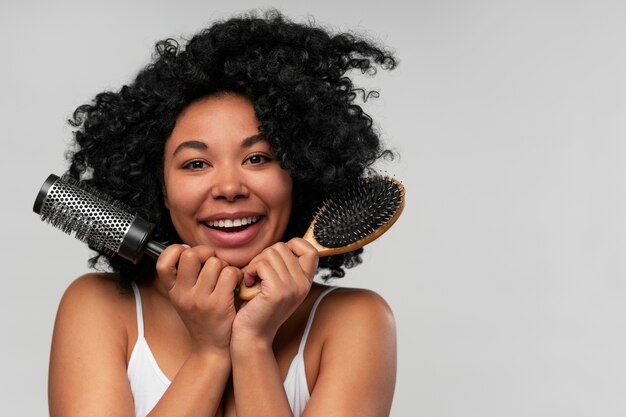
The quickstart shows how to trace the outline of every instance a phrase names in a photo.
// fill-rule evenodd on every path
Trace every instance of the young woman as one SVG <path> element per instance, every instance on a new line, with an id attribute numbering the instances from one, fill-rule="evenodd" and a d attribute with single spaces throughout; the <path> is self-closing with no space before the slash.
<path id="1" fill-rule="evenodd" d="M 139 215 L 156 224 L 155 238 L 170 244 L 156 262 L 145 257 L 136 266 L 102 252 L 92 259 L 93 265 L 105 263 L 113 272 L 87 274 L 73 282 L 60 303 L 52 344 L 49 387 L 51 416 L 360 416 L 388 416 L 393 395 L 396 365 L 395 329 L 392 313 L 383 299 L 371 291 L 330 287 L 312 282 L 318 271 L 325 277 L 342 277 L 344 268 L 360 264 L 359 251 L 322 259 L 311 245 L 300 238 L 308 226 L 313 211 L 327 194 L 364 173 L 385 152 L 369 118 L 354 101 L 358 93 L 345 73 L 352 68 L 373 73 L 376 65 L 390 69 L 396 65 L 392 55 L 368 42 L 346 34 L 332 35 L 317 27 L 294 24 L 275 12 L 261 18 L 247 16 L 218 23 L 192 38 L 183 49 L 171 39 L 158 43 L 156 60 L 120 91 L 100 93 L 91 104 L 79 107 L 74 114 L 76 148 L 71 157 L 70 173 L 136 210 Z M 234 295 L 241 281 L 249 286 L 260 280 L 262 292 L 245 304 Z"/>

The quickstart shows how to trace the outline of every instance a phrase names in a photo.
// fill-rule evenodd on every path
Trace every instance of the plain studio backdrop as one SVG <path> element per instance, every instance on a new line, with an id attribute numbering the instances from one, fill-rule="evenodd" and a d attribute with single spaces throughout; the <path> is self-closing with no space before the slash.
<path id="1" fill-rule="evenodd" d="M 312 18 L 334 31 L 354 30 L 394 49 L 401 62 L 397 70 L 360 82 L 381 92 L 365 104 L 385 142 L 401 155 L 385 168 L 406 184 L 408 206 L 395 227 L 366 250 L 363 263 L 335 285 L 366 287 L 381 292 L 396 313 L 399 345 L 398 379 L 392 416 L 604 416 L 626 416 L 626 47 L 626 2 L 617 1 L 365 1 L 259 2 L 159 1 L 24 1 L 0 4 L 0 86 L 2 213 L 2 290 L 0 294 L 1 353 L 0 416 L 42 416 L 47 414 L 47 367 L 52 328 L 58 302 L 69 282 L 88 270 L 86 245 L 39 221 L 31 209 L 36 193 L 48 174 L 65 172 L 64 152 L 72 136 L 66 121 L 75 108 L 105 89 L 117 90 L 149 61 L 155 41 L 169 37 L 184 38 L 216 20 L 255 8 L 275 7 L 300 23 Z"/>

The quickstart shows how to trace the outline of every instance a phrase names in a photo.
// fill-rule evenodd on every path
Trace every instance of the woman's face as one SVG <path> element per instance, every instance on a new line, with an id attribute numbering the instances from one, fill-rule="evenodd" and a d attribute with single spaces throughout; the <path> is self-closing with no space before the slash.
<path id="1" fill-rule="evenodd" d="M 282 169 L 267 141 L 259 135 L 259 124 L 251 102 L 244 97 L 232 94 L 223 94 L 204 98 L 191 104 L 179 115 L 172 133 L 165 144 L 164 161 L 164 185 L 165 203 L 177 232 L 183 241 L 191 246 L 204 244 L 214 247 L 217 256 L 234 266 L 242 267 L 248 264 L 253 257 L 282 237 L 290 217 L 292 196 L 292 181 L 289 172 Z"/>

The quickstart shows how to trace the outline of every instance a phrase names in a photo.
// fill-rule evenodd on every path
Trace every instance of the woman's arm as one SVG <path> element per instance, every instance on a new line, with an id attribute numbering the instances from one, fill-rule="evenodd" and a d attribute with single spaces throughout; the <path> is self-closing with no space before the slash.
<path id="1" fill-rule="evenodd" d="M 304 411 L 304 416 L 383 417 L 389 415 L 395 385 L 396 369 L 396 342 L 395 325 L 392 313 L 385 301 L 374 292 L 362 290 L 343 289 L 331 293 L 320 306 L 314 322 L 318 343 L 314 344 L 320 359 L 318 375 L 313 384 L 310 400 Z M 317 265 L 317 252 L 299 238 L 284 244 L 277 244 L 267 249 L 251 262 L 243 271 L 246 278 L 250 273 L 261 279 L 261 292 L 238 312 L 233 325 L 231 348 L 235 410 L 229 409 L 229 417 L 236 411 L 237 417 L 293 417 L 285 392 L 281 376 L 272 348 L 272 342 L 278 328 L 306 296 Z"/>
<path id="2" fill-rule="evenodd" d="M 339 289 L 328 295 L 320 305 L 316 314 L 312 331 L 320 341 L 312 343 L 311 336 L 307 345 L 320 351 L 320 358 L 318 374 L 311 382 L 311 397 L 302 416 L 381 417 L 389 416 L 395 386 L 396 370 L 396 335 L 393 315 L 387 303 L 379 296 L 371 291 L 355 289 Z M 248 415 L 263 416 L 292 416 L 284 391 L 283 384 L 271 347 L 264 344 L 252 342 L 233 352 L 233 371 L 237 417 L 244 417 Z"/>
<path id="3" fill-rule="evenodd" d="M 127 306 L 120 302 L 121 297 L 115 283 L 94 273 L 77 279 L 68 289 L 62 298 L 56 320 L 52 345 L 49 376 L 49 408 L 51 417 L 72 417 L 76 416 L 105 417 L 131 417 L 135 415 L 134 404 L 126 371 L 127 365 L 128 335 L 122 316 L 124 308 L 129 308 L 134 319 L 135 306 L 131 299 Z M 192 353 L 179 371 L 161 400 L 149 415 L 184 416 L 206 416 L 221 415 L 221 411 L 216 414 L 223 390 L 219 385 L 220 375 L 226 381 L 230 372 L 229 358 L 222 358 L 217 355 Z"/>
<path id="4" fill-rule="evenodd" d="M 52 342 L 49 372 L 49 408 L 51 417 L 66 417 L 81 416 L 102 417 L 115 415 L 121 417 L 134 416 L 133 400 L 126 372 L 127 332 L 119 310 L 122 305 L 114 283 L 96 274 L 90 274 L 80 278 L 70 285 L 62 298 L 56 318 Z"/>
<path id="5" fill-rule="evenodd" d="M 317 341 L 312 345 L 320 359 L 318 373 L 312 384 L 311 396 L 303 415 L 309 417 L 341 416 L 346 417 L 384 417 L 389 415 L 395 386 L 396 370 L 396 343 L 395 322 L 390 308 L 380 296 L 371 291 L 354 289 L 340 289 L 328 295 L 320 305 L 313 322 Z M 262 282 L 262 292 L 239 312 L 234 325 L 231 345 L 234 397 L 237 417 L 292 416 L 272 347 L 273 336 L 278 322 L 290 311 L 290 307 L 301 302 L 299 287 L 305 288 L 306 281 L 314 267 L 315 258 L 304 243 L 298 241 L 274 246 L 272 250 L 262 254 L 251 263 Z M 277 301 L 271 309 L 272 300 Z"/>
<path id="6" fill-rule="evenodd" d="M 196 352 L 191 354 L 179 371 L 161 399 L 146 417 L 169 416 L 173 417 L 184 416 L 211 416 L 222 417 L 221 400 L 230 371 L 230 358 L 218 355 L 202 354 Z"/>
<path id="7" fill-rule="evenodd" d="M 323 341 L 318 375 L 311 393 L 311 397 L 302 416 L 381 417 L 389 416 L 395 386 L 396 372 L 396 340 L 395 323 L 392 312 L 385 301 L 378 295 L 370 291 L 354 289 L 341 289 L 335 291 L 325 298 L 316 315 L 315 326 L 321 326 Z"/>
<path id="8" fill-rule="evenodd" d="M 222 398 L 231 372 L 230 345 L 231 329 L 236 310 L 234 304 L 234 291 L 241 279 L 241 271 L 214 257 L 214 250 L 206 245 L 190 248 L 179 245 L 171 245 L 160 256 L 157 263 L 157 270 L 160 282 L 189 332 L 191 339 L 191 354 L 177 374 L 169 388 L 148 416 L 222 416 Z"/>
<path id="9" fill-rule="evenodd" d="M 254 258 L 244 270 L 244 280 L 257 276 L 261 281 L 261 292 L 253 299 L 240 309 L 234 321 L 231 339 L 231 352 L 234 398 L 237 417 L 292 417 L 290 406 L 284 390 L 278 366 L 272 348 L 274 338 L 279 328 L 291 315 L 306 297 L 310 289 L 312 280 L 318 265 L 317 251 L 307 242 L 301 239 L 293 239 L 286 243 L 278 243 L 264 250 L 261 254 Z"/>
<path id="10" fill-rule="evenodd" d="M 76 280 L 68 289 L 62 299 L 56 321 L 52 345 L 49 382 L 49 404 L 51 417 L 96 416 L 134 416 L 134 405 L 127 374 L 128 333 L 123 317 L 123 308 L 130 308 L 130 314 L 134 319 L 134 302 L 124 304 L 115 284 L 94 273 Z M 226 315 L 214 309 L 231 309 L 234 318 L 233 291 L 239 281 L 240 273 L 216 261 L 208 262 L 213 268 L 202 268 L 202 263 L 211 257 L 211 252 L 202 248 L 189 252 L 179 260 L 184 247 L 170 249 L 159 261 L 162 269 L 168 269 L 170 265 L 183 265 L 183 280 L 177 269 L 169 269 L 169 273 L 162 273 L 170 297 L 174 301 L 192 337 L 192 351 L 149 416 L 221 416 L 221 399 L 231 370 L 229 347 L 231 321 L 226 320 Z M 195 302 L 202 299 L 201 305 Z M 209 315 L 218 321 L 210 320 Z"/>

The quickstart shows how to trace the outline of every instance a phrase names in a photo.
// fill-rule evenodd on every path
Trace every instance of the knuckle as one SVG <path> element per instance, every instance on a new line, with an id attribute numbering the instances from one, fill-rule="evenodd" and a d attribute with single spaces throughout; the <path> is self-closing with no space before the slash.
<path id="1" fill-rule="evenodd" d="M 267 262 L 265 259 L 259 259 L 254 262 L 254 266 L 256 269 L 258 271 L 266 267 L 268 263 Z"/>
<path id="2" fill-rule="evenodd" d="M 224 261 L 216 257 L 209 257 L 205 262 L 205 266 L 208 266 L 209 268 L 216 269 L 222 269 L 224 266 Z"/>
<path id="3" fill-rule="evenodd" d="M 267 271 L 270 267 L 271 263 L 267 260 L 263 259 L 264 260 L 260 260 L 257 265 L 257 272 L 258 270 L 260 274 L 261 273 L 264 271 L 267 272 Z"/>
<path id="4" fill-rule="evenodd" d="M 313 245 L 308 241 L 302 238 L 297 238 L 296 242 L 302 249 L 304 251 L 308 253 L 317 253 L 317 251 Z"/>
<path id="5" fill-rule="evenodd" d="M 168 272 L 169 270 L 169 266 L 164 263 L 164 261 L 158 260 L 155 268 L 158 274 L 161 275 L 162 275 Z"/>
<path id="6" fill-rule="evenodd" d="M 281 251 L 289 248 L 287 246 L 284 242 L 277 242 L 271 247 L 276 251 Z"/>
<path id="7" fill-rule="evenodd" d="M 170 295 L 170 299 L 174 305 L 178 307 L 181 311 L 185 311 L 186 312 L 190 310 L 190 306 L 191 304 L 189 298 L 183 294 L 178 291 L 173 290 Z"/>
<path id="8" fill-rule="evenodd" d="M 310 243 L 306 241 L 305 240 L 306 244 L 304 247 L 304 250 L 305 254 L 312 256 L 318 256 L 318 252 L 316 248 Z"/>
<path id="9" fill-rule="evenodd" d="M 172 261 L 170 256 L 159 256 L 156 261 L 156 263 L 155 268 L 157 272 L 167 272 L 171 270 L 173 265 L 172 266 Z"/>
<path id="10" fill-rule="evenodd" d="M 193 250 L 192 249 L 188 249 L 188 250 L 183 251 L 180 256 L 180 262 L 188 263 L 189 262 L 193 262 L 197 260 L 197 256 Z"/>
<path id="11" fill-rule="evenodd" d="M 227 266 L 223 269 L 223 273 L 225 277 L 233 277 L 237 278 L 242 274 L 240 270 L 238 268 L 231 266 Z"/>
<path id="12" fill-rule="evenodd" d="M 276 254 L 276 249 L 273 247 L 271 246 L 264 249 L 263 252 L 266 256 L 272 256 Z"/>

